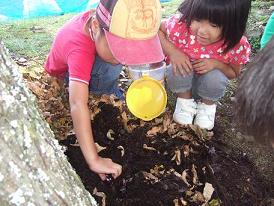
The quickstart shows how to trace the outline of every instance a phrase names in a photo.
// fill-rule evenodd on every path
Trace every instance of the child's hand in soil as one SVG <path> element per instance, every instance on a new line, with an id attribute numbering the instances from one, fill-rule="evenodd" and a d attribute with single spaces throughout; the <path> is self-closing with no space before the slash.
<path id="1" fill-rule="evenodd" d="M 93 160 L 89 167 L 92 171 L 98 174 L 103 181 L 106 180 L 106 175 L 110 174 L 112 175 L 114 179 L 118 177 L 122 172 L 122 166 L 118 164 L 113 162 L 111 159 L 107 158 L 103 158 L 99 156 L 94 160 Z"/>
<path id="2" fill-rule="evenodd" d="M 170 54 L 169 58 L 173 68 L 173 71 L 175 75 L 179 75 L 186 76 L 192 73 L 192 65 L 190 61 L 188 56 L 179 50 L 178 49 L 174 49 L 174 51 Z"/>
<path id="3" fill-rule="evenodd" d="M 194 61 L 193 60 L 192 64 L 194 71 L 198 74 L 204 74 L 216 68 L 217 68 L 218 62 L 220 61 L 213 59 L 199 59 Z"/>

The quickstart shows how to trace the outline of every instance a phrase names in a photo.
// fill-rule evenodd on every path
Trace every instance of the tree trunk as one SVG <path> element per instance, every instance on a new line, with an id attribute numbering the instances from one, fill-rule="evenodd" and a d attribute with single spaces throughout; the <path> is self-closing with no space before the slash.
<path id="1" fill-rule="evenodd" d="M 96 205 L 94 198 L 85 190 L 81 181 L 67 160 L 52 132 L 49 126 L 41 116 L 37 108 L 36 99 L 32 93 L 27 89 L 23 81 L 22 75 L 18 71 L 17 66 L 12 62 L 7 51 L 0 41 L 0 142 L 0 206 L 11 205 L 25 205 L 29 206 L 40 205 L 71 205 L 73 206 Z"/>

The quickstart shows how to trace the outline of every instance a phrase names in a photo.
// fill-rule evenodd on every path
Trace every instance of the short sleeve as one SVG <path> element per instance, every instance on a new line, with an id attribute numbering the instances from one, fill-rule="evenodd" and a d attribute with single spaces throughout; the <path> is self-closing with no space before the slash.
<path id="1" fill-rule="evenodd" d="M 164 26 L 165 24 L 165 28 L 167 32 L 167 34 L 169 37 L 172 32 L 173 34 L 173 30 L 177 27 L 177 23 L 178 24 L 180 19 L 180 15 L 178 14 L 174 14 L 176 15 L 173 15 L 164 21 L 165 22 Z"/>
<path id="2" fill-rule="evenodd" d="M 70 80 L 72 80 L 79 81 L 84 83 L 89 84 L 90 76 L 91 76 L 91 72 L 95 57 L 95 54 L 85 51 L 75 50 L 68 55 L 68 59 L 69 75 Z"/>
<path id="3" fill-rule="evenodd" d="M 239 65 L 243 65 L 247 63 L 249 61 L 249 57 L 251 52 L 251 48 L 249 43 L 246 37 L 244 36 L 243 36 L 238 44 L 230 50 L 228 55 L 229 59 L 229 62 L 232 64 Z"/>

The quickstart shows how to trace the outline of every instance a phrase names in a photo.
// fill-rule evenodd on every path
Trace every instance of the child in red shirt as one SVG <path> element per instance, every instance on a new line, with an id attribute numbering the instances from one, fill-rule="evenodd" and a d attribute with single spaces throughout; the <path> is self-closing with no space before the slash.
<path id="1" fill-rule="evenodd" d="M 88 106 L 88 101 L 89 91 L 96 94 L 107 94 L 116 93 L 117 89 L 117 80 L 123 65 L 131 65 L 148 64 L 162 61 L 164 57 L 159 39 L 157 34 L 160 25 L 161 11 L 161 6 L 159 0 L 148 0 L 144 1 L 134 0 L 127 1 L 119 0 L 100 0 L 99 4 L 96 11 L 86 12 L 79 15 L 74 18 L 62 27 L 57 34 L 46 62 L 45 69 L 49 74 L 63 80 L 67 75 L 69 79 L 69 99 L 73 123 L 75 132 L 85 159 L 91 170 L 99 174 L 102 180 L 105 180 L 107 174 L 112 174 L 114 178 L 118 177 L 122 171 L 121 165 L 115 163 L 110 159 L 98 156 L 94 142 L 90 121 L 90 116 Z"/>
<path id="2" fill-rule="evenodd" d="M 171 63 L 167 73 L 167 83 L 172 92 L 176 93 L 178 97 L 173 117 L 175 121 L 181 124 L 192 124 L 194 119 L 194 124 L 206 129 L 210 130 L 214 127 L 214 123 L 216 108 L 216 101 L 222 97 L 229 79 L 237 77 L 240 71 L 241 66 L 249 60 L 250 48 L 247 38 L 243 36 L 251 4 L 250 0 L 243 0 L 239 1 L 235 0 L 185 0 L 179 7 L 179 14 L 174 15 L 162 23 L 159 34 L 162 46 L 164 51 L 167 56 L 167 61 Z"/>

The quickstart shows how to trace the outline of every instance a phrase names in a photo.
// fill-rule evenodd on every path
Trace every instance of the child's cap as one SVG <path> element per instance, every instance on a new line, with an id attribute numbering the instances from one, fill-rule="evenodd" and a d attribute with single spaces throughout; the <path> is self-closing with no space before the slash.
<path id="1" fill-rule="evenodd" d="M 101 26 L 104 28 L 107 41 L 111 51 L 115 58 L 122 64 L 131 65 L 148 64 L 162 61 L 164 57 L 159 38 L 157 34 L 158 32 L 161 20 L 161 6 L 159 0 L 100 0 L 99 4 L 96 10 L 96 16 Z"/>

